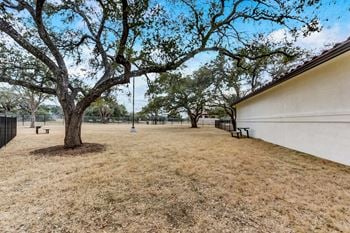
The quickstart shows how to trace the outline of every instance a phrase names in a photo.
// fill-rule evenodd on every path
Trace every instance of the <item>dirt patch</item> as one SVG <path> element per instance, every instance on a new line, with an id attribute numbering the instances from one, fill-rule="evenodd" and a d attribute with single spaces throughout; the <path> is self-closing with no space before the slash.
<path id="1" fill-rule="evenodd" d="M 189 204 L 178 202 L 180 203 L 175 203 L 165 208 L 165 210 L 167 210 L 165 214 L 167 218 L 167 220 L 173 227 L 177 228 L 180 226 L 190 226 L 194 224 L 194 220 L 192 216 L 192 206 L 188 205 Z"/>
<path id="2" fill-rule="evenodd" d="M 105 145 L 101 144 L 93 143 L 84 143 L 82 146 L 71 149 L 64 148 L 64 146 L 62 145 L 58 145 L 45 148 L 38 149 L 30 152 L 30 154 L 34 155 L 47 156 L 75 156 L 79 155 L 79 156 L 87 154 L 98 153 L 105 151 Z"/>

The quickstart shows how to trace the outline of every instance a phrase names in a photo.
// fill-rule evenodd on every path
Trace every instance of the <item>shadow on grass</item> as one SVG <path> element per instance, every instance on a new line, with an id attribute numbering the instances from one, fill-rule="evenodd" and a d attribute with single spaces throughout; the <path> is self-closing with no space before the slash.
<path id="1" fill-rule="evenodd" d="M 62 145 L 53 146 L 45 148 L 38 149 L 30 152 L 30 154 L 34 155 L 47 156 L 78 156 L 93 153 L 98 153 L 102 152 L 106 150 L 106 146 L 101 144 L 93 143 L 84 143 L 82 146 L 71 149 L 64 148 L 64 146 Z"/>

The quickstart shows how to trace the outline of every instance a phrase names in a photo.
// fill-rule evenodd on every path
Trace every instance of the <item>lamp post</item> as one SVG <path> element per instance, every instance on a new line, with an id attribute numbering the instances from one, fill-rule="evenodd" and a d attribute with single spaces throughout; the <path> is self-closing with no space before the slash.
<path id="1" fill-rule="evenodd" d="M 134 126 L 135 122 L 135 76 L 133 79 L 133 92 L 132 99 L 133 97 L 132 104 L 133 109 L 132 114 L 132 126 L 130 130 L 131 133 L 136 133 L 135 124 Z"/>

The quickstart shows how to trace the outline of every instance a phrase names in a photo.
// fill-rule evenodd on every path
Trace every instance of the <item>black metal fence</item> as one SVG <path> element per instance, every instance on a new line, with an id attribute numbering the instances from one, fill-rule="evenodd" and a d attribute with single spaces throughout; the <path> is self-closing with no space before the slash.
<path id="1" fill-rule="evenodd" d="M 229 131 L 233 130 L 233 128 L 232 121 L 230 120 L 216 120 L 215 123 L 215 128 L 223 129 L 224 130 Z"/>
<path id="2" fill-rule="evenodd" d="M 136 123 L 134 124 L 152 124 L 156 125 L 167 124 L 184 124 L 189 122 L 189 121 L 185 119 L 175 118 L 154 118 L 146 119 L 138 118 L 136 117 L 134 122 Z M 110 117 L 107 119 L 103 119 L 102 120 L 100 116 L 84 116 L 83 118 L 83 122 L 88 123 L 122 123 L 131 124 L 132 122 L 132 118 L 128 116 L 126 117 Z"/>
<path id="3" fill-rule="evenodd" d="M 164 117 L 152 118 L 147 118 L 149 119 L 143 118 L 135 117 L 135 124 L 160 125 L 183 125 L 190 124 L 190 120 L 181 118 L 168 118 Z M 108 117 L 108 119 L 103 119 L 99 116 L 90 116 L 86 115 L 82 118 L 84 123 L 105 123 L 128 124 L 132 124 L 132 116 L 118 117 Z M 35 119 L 36 121 L 35 125 L 64 125 L 64 115 L 48 114 L 42 115 L 44 114 L 38 114 Z M 17 121 L 19 126 L 23 126 L 28 127 L 31 125 L 32 115 L 17 114 Z M 206 118 L 200 118 L 198 122 L 198 126 L 213 126 L 216 119 Z"/>
<path id="4" fill-rule="evenodd" d="M 135 124 L 147 124 L 151 125 L 156 124 L 154 125 L 171 124 L 189 124 L 189 119 L 173 118 L 168 118 L 160 117 L 156 119 L 155 118 L 145 119 L 135 117 Z M 131 124 L 132 120 L 131 116 L 119 117 L 108 117 L 107 119 L 103 119 L 99 116 L 89 116 L 85 115 L 83 118 L 83 123 L 108 123 L 127 124 Z M 64 119 L 63 115 L 53 115 L 48 114 L 44 115 L 36 115 L 36 125 L 51 125 L 64 124 Z M 17 119 L 18 125 L 29 127 L 31 123 L 32 117 L 31 115 L 17 115 Z"/>
<path id="5" fill-rule="evenodd" d="M 7 144 L 9 142 L 16 136 L 17 132 L 17 121 L 16 117 L 10 117 L 0 116 L 0 148 Z"/>
<path id="6" fill-rule="evenodd" d="M 35 121 L 37 125 L 45 125 L 49 123 L 59 123 L 63 124 L 63 117 L 62 115 L 38 114 L 40 115 L 36 115 L 36 117 Z M 17 116 L 17 120 L 18 124 L 23 126 L 27 126 L 29 127 L 31 123 L 32 117 L 31 115 L 26 115 L 20 114 L 18 115 Z"/>

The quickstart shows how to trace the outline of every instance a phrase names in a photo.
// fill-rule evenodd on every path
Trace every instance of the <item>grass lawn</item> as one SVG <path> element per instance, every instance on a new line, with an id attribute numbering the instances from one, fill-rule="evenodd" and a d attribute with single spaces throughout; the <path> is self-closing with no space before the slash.
<path id="1" fill-rule="evenodd" d="M 27 128 L 19 128 L 18 135 L 7 147 L 0 150 L 0 232 L 339 232 L 350 232 L 350 168 L 254 139 L 234 139 L 226 132 L 208 126 L 198 129 L 191 129 L 186 126 L 160 125 L 162 126 L 137 125 L 137 134 L 129 134 L 130 125 L 116 125 L 84 124 L 83 129 L 83 141 L 104 144 L 107 148 L 103 152 L 74 156 L 46 156 L 29 154 L 36 149 L 62 144 L 63 138 L 63 126 L 50 126 L 51 130 L 50 134 L 35 135 L 35 130 Z"/>

